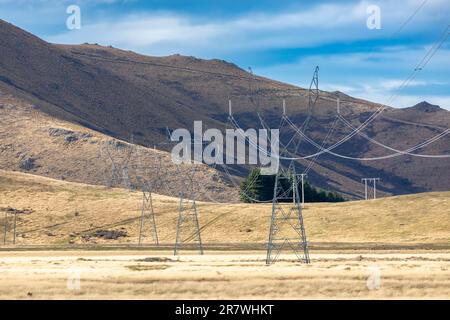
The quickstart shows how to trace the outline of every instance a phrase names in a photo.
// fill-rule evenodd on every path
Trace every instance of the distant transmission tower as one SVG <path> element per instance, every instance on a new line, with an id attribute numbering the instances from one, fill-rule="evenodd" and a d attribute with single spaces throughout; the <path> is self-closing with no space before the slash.
<path id="1" fill-rule="evenodd" d="M 316 66 L 315 69 L 310 85 L 308 92 L 308 114 L 301 127 L 301 133 L 305 133 L 306 130 L 313 115 L 316 103 L 319 97 L 319 66 Z M 295 148 L 295 152 L 297 152 L 300 145 L 303 140 L 302 136 L 297 143 Z"/>
<path id="2" fill-rule="evenodd" d="M 373 182 L 373 199 L 376 199 L 376 183 L 382 179 L 379 178 L 362 178 L 361 181 L 364 182 L 365 186 L 365 200 L 368 200 L 368 182 Z"/>
<path id="3" fill-rule="evenodd" d="M 300 174 L 296 174 L 296 160 L 291 160 L 287 171 L 280 167 L 275 179 L 272 207 L 272 213 L 267 252 L 266 264 L 271 264 L 276 262 L 283 249 L 290 248 L 301 262 L 310 263 L 308 246 L 304 224 L 302 210 L 305 201 L 304 188 L 304 179 L 307 173 L 306 171 Z M 319 97 L 319 68 L 317 65 L 308 92 L 308 115 L 302 125 L 301 130 L 304 133 L 310 121 L 316 103 Z M 298 188 L 298 177 L 301 176 L 302 192 L 301 201 Z M 284 153 L 289 153 L 289 144 L 292 139 L 280 151 L 280 155 Z M 284 99 L 283 102 L 283 120 L 286 120 L 286 107 Z M 301 138 L 295 145 L 294 151 L 297 152 L 302 140 Z M 292 204 L 281 204 L 291 199 L 292 199 Z"/>
<path id="4" fill-rule="evenodd" d="M 157 162 L 152 166 L 148 166 L 142 167 L 141 160 L 139 157 L 139 164 L 143 171 L 143 175 L 137 174 L 137 181 L 141 186 L 143 197 L 139 230 L 138 245 L 141 245 L 146 237 L 146 229 L 150 230 L 152 240 L 154 244 L 159 245 L 159 240 L 157 231 L 157 227 L 155 219 L 155 213 L 153 205 L 153 194 L 155 190 L 161 190 L 161 185 L 164 183 L 161 174 L 162 167 L 161 162 L 161 156 L 155 154 L 154 158 Z"/>
<path id="5" fill-rule="evenodd" d="M 266 264 L 271 264 L 276 262 L 284 249 L 289 249 L 294 252 L 298 259 L 302 262 L 309 263 L 310 262 L 307 242 L 302 213 L 298 188 L 298 184 L 295 161 L 291 161 L 287 170 L 283 169 L 281 163 L 275 178 L 274 193 L 273 193 L 271 222 L 269 232 L 269 238 L 267 246 L 267 253 Z M 318 67 L 316 67 L 313 79 L 310 86 L 309 111 L 308 117 L 304 120 L 302 131 L 305 130 L 311 117 L 312 110 L 318 98 Z M 260 114 L 259 88 L 252 90 L 252 85 L 250 88 L 251 93 L 250 99 L 256 110 L 259 119 L 263 128 L 268 129 Z M 289 153 L 288 148 L 292 139 L 280 149 L 280 155 Z M 286 111 L 286 105 L 283 99 L 283 117 L 278 129 L 280 129 L 285 119 Z M 255 78 L 250 67 L 249 70 L 255 83 Z M 296 151 L 301 142 L 300 140 L 295 147 Z M 303 182 L 304 176 L 300 175 Z M 256 95 L 255 99 L 252 94 Z"/>
<path id="6" fill-rule="evenodd" d="M 183 188 L 179 195 L 179 213 L 177 225 L 175 245 L 174 248 L 174 255 L 178 255 L 181 248 L 186 246 L 186 242 L 192 241 L 197 248 L 200 254 L 203 255 L 203 249 L 198 218 L 198 211 L 195 199 L 196 198 L 194 181 L 198 165 L 192 164 L 192 169 L 185 174 L 178 174 L 179 177 L 182 177 Z M 177 166 L 178 171 L 180 166 Z"/>
<path id="7" fill-rule="evenodd" d="M 131 141 L 129 147 L 127 144 L 128 150 L 125 154 L 125 157 L 116 157 L 113 155 L 113 151 L 119 148 L 116 144 L 112 143 L 116 141 L 114 141 L 105 143 L 100 150 L 102 156 L 106 156 L 110 160 L 111 166 L 111 177 L 107 186 L 112 187 L 121 185 L 125 188 L 131 190 L 131 183 L 129 173 L 129 165 L 131 157 L 134 152 L 135 147 L 133 143 L 133 137 L 131 137 Z"/>
<path id="8" fill-rule="evenodd" d="M 313 78 L 310 85 L 309 92 L 309 106 L 311 107 L 315 105 L 319 96 L 319 66 L 316 66 L 314 73 Z"/>
<path id="9" fill-rule="evenodd" d="M 290 170 L 286 172 L 280 168 L 279 172 L 275 175 L 275 181 L 272 208 L 272 212 L 267 253 L 266 264 L 273 264 L 278 260 L 279 256 L 283 249 L 287 248 L 294 252 L 299 261 L 306 263 L 310 262 L 307 242 L 299 196 L 298 188 L 297 175 L 293 172 L 291 166 Z M 293 203 L 283 203 L 291 199 L 291 189 Z"/>
<path id="10" fill-rule="evenodd" d="M 9 230 L 9 225 L 8 221 L 9 216 L 8 211 L 5 211 L 4 220 L 3 240 L 3 244 L 6 245 L 8 244 L 8 235 L 11 230 Z M 12 237 L 13 235 L 12 244 L 15 245 L 16 239 L 16 234 L 17 216 L 17 212 L 10 213 L 13 215 Z"/>

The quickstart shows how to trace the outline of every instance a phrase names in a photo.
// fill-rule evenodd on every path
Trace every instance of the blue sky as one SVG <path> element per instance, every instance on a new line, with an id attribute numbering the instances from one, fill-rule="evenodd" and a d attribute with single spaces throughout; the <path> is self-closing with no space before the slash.
<path id="1" fill-rule="evenodd" d="M 320 88 L 326 90 L 339 90 L 354 96 L 398 107 L 407 107 L 424 100 L 437 104 L 450 110 L 450 37 L 442 46 L 406 89 L 398 90 L 401 84 L 427 52 L 439 39 L 450 22 L 450 0 L 438 0 L 369 1 L 361 0 L 328 1 L 210 0 L 183 1 L 179 0 L 90 0 L 71 1 L 41 0 L 0 0 L 0 17 L 51 42 L 62 43 L 97 43 L 157 56 L 179 53 L 207 59 L 216 58 L 230 61 L 245 69 L 251 66 L 256 74 L 304 87 L 308 86 L 315 66 L 320 65 Z M 80 5 L 81 11 L 81 30 L 68 30 L 66 26 L 66 7 L 72 4 Z M 366 22 L 370 15 L 366 10 L 372 4 L 380 7 L 381 29 L 368 30 Z"/>

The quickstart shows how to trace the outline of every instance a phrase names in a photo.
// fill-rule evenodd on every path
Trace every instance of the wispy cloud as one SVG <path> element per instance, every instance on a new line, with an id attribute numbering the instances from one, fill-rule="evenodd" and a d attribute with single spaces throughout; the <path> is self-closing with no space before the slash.
<path id="1" fill-rule="evenodd" d="M 426 68 L 417 72 L 412 80 L 406 81 L 416 65 L 428 51 L 430 44 L 411 49 L 405 47 L 389 48 L 383 48 L 376 52 L 312 55 L 301 59 L 293 63 L 283 64 L 283 63 L 265 67 L 259 70 L 263 75 L 279 77 L 284 76 L 287 81 L 304 87 L 308 86 L 314 65 L 320 65 L 320 86 L 323 90 L 334 91 L 341 91 L 347 94 L 396 107 L 407 107 L 420 101 L 430 99 L 429 103 L 439 104 L 443 107 L 450 109 L 448 102 L 450 97 L 450 80 L 448 75 L 450 70 L 450 49 L 443 49 L 437 52 Z"/>
<path id="2" fill-rule="evenodd" d="M 229 20 L 219 21 L 196 21 L 195 17 L 170 13 L 161 12 L 140 14 L 131 14 L 118 19 L 104 20 L 98 23 L 84 24 L 81 30 L 75 32 L 65 31 L 59 34 L 46 37 L 50 41 L 67 43 L 84 41 L 99 42 L 108 42 L 114 45 L 135 48 L 150 51 L 156 47 L 161 51 L 169 52 L 182 47 L 188 50 L 195 48 L 199 51 L 230 47 L 234 50 L 254 48 L 261 49 L 288 46 L 299 46 L 312 45 L 329 41 L 335 41 L 340 38 L 351 39 L 357 35 L 342 32 L 337 36 L 337 29 L 360 22 L 360 31 L 361 37 L 367 37 L 364 16 L 353 9 L 348 5 L 335 5 L 323 4 L 306 11 L 291 13 L 270 14 L 266 13 L 252 13 Z M 316 30 L 314 35 L 307 36 L 312 30 Z"/>
<path id="3" fill-rule="evenodd" d="M 130 13 L 109 18 L 105 17 L 99 22 L 83 24 L 82 30 L 74 32 L 65 31 L 56 35 L 47 36 L 48 40 L 58 42 L 100 42 L 135 49 L 168 54 L 181 48 L 192 54 L 204 52 L 216 52 L 220 50 L 239 50 L 312 46 L 345 41 L 380 39 L 394 33 L 400 21 L 404 20 L 415 8 L 417 1 L 410 0 L 405 4 L 388 1 L 380 2 L 383 30 L 370 30 L 366 27 L 367 7 L 373 3 L 367 1 L 351 2 L 346 1 L 338 4 L 320 3 L 311 7 L 298 9 L 293 12 L 247 12 L 235 17 L 217 21 L 190 15 L 173 12 L 162 12 Z M 436 22 L 443 9 L 450 11 L 450 5 L 443 2 L 442 7 L 429 7 L 423 10 L 430 11 L 426 20 L 422 19 L 421 26 L 429 28 L 432 21 Z M 410 29 L 417 29 L 412 22 Z"/>

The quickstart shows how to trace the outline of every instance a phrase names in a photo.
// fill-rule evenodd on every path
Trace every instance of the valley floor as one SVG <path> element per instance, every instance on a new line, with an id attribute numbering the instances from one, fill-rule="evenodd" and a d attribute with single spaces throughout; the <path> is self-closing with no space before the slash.
<path id="1" fill-rule="evenodd" d="M 205 250 L 205 256 L 194 255 L 194 251 L 183 251 L 181 257 L 173 257 L 171 250 L 175 238 L 178 215 L 178 199 L 154 195 L 155 216 L 161 248 L 153 248 L 148 226 L 144 225 L 143 247 L 137 247 L 140 224 L 142 193 L 62 181 L 26 174 L 0 170 L 0 233 L 6 244 L 0 247 L 0 299 L 316 299 L 320 298 L 381 299 L 449 299 L 450 292 L 450 191 L 385 198 L 374 201 L 359 201 L 331 204 L 307 204 L 303 214 L 310 249 L 311 265 L 297 263 L 293 256 L 282 256 L 282 261 L 266 267 L 264 247 L 267 239 L 271 216 L 271 204 L 230 204 L 198 202 L 200 228 Z M 187 244 L 192 241 L 192 230 L 182 237 Z M 16 219 L 16 244 L 12 245 L 14 238 L 14 219 Z M 104 239 L 104 234 L 117 234 L 121 236 Z"/>
<path id="2" fill-rule="evenodd" d="M 208 253 L 204 256 L 186 255 L 178 258 L 168 254 L 155 254 L 132 251 L 35 251 L 17 252 L 0 252 L 0 299 L 7 299 L 282 299 L 338 299 L 342 298 L 359 299 L 369 298 L 380 299 L 448 299 L 450 295 L 450 251 L 353 253 L 319 252 L 311 254 L 311 264 L 307 265 L 294 262 L 294 256 L 283 257 L 281 261 L 269 266 L 264 265 L 265 252 L 222 252 Z"/>

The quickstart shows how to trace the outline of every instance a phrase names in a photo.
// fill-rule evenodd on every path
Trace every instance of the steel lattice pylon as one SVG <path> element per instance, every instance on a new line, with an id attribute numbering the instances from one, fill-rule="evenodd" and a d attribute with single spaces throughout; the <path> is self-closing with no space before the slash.
<path id="1" fill-rule="evenodd" d="M 200 254 L 203 255 L 203 250 L 198 219 L 198 213 L 196 204 L 195 200 L 190 200 L 184 199 L 183 195 L 180 193 L 179 211 L 179 215 L 177 225 L 176 240 L 174 250 L 174 255 L 177 255 L 182 246 L 188 241 L 193 241 L 193 243 L 197 245 Z M 187 235 L 186 239 L 184 237 Z"/>
<path id="2" fill-rule="evenodd" d="M 319 66 L 316 66 L 314 73 L 313 78 L 310 85 L 308 93 L 309 107 L 312 108 L 316 104 L 317 100 L 319 97 L 319 88 L 318 90 L 319 84 Z"/>
<path id="3" fill-rule="evenodd" d="M 16 233 L 17 217 L 17 213 L 15 212 L 11 213 L 13 214 L 8 214 L 8 211 L 5 211 L 4 219 L 3 232 L 3 245 L 7 245 L 9 241 L 8 240 L 8 234 L 12 232 L 12 239 L 10 243 L 14 245 L 15 245 L 16 239 Z M 9 225 L 8 220 L 10 215 L 13 215 L 13 219 L 12 226 Z"/>
<path id="4" fill-rule="evenodd" d="M 161 186 L 163 183 L 163 178 L 161 172 L 162 168 L 161 161 L 161 157 L 157 154 L 153 155 L 154 165 L 141 164 L 141 158 L 138 153 L 138 166 L 136 176 L 137 180 L 141 187 L 143 196 L 140 221 L 138 241 L 138 245 L 142 244 L 147 236 L 146 230 L 149 230 L 154 244 L 159 245 L 159 241 L 155 217 L 155 213 L 153 205 L 153 194 L 154 190 L 160 190 Z"/>
<path id="5" fill-rule="evenodd" d="M 127 143 L 128 150 L 125 154 L 125 157 L 121 157 L 113 154 L 118 150 L 117 143 L 113 140 L 107 142 L 102 145 L 100 149 L 100 157 L 107 157 L 111 163 L 111 177 L 108 183 L 108 187 L 116 187 L 121 185 L 125 188 L 131 190 L 132 187 L 129 174 L 129 166 L 132 156 L 135 151 L 135 146 L 133 143 L 133 138 L 131 135 L 129 146 Z"/>
<path id="6" fill-rule="evenodd" d="M 285 172 L 281 169 L 275 177 L 274 193 L 272 207 L 272 212 L 268 243 L 267 248 L 267 253 L 266 264 L 271 264 L 276 262 L 280 254 L 286 247 L 290 248 L 301 262 L 310 263 L 308 248 L 301 207 L 298 189 L 297 176 L 294 171 Z M 283 200 L 293 200 L 293 203 L 283 204 Z M 290 192 L 292 188 L 292 196 Z M 292 170 L 294 166 L 289 169 Z"/>
<path id="7" fill-rule="evenodd" d="M 198 217 L 198 211 L 195 199 L 194 184 L 195 178 L 195 174 L 197 170 L 197 165 L 191 163 L 192 169 L 191 171 L 184 175 L 186 179 L 183 182 L 183 192 L 180 192 L 179 209 L 179 214 L 177 224 L 176 237 L 174 249 L 174 255 L 178 255 L 180 249 L 191 240 L 196 245 L 200 254 L 203 255 L 203 250 Z M 185 194 L 186 190 L 191 194 Z M 180 168 L 178 165 L 177 169 L 179 172 Z"/>
<path id="8" fill-rule="evenodd" d="M 143 201 L 142 205 L 141 214 L 139 234 L 138 245 L 141 245 L 145 236 L 145 228 L 146 222 L 148 222 L 152 237 L 153 241 L 156 245 L 159 245 L 159 241 L 158 237 L 153 204 L 152 192 L 149 190 L 143 190 Z"/>

